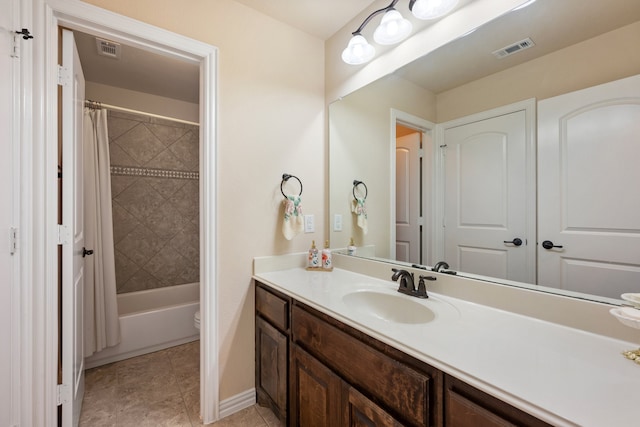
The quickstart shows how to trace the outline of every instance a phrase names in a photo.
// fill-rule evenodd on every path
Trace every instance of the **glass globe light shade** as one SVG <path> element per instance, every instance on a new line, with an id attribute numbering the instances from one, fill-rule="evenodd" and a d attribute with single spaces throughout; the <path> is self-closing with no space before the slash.
<path id="1" fill-rule="evenodd" d="M 458 0 L 418 0 L 413 4 L 412 13 L 416 18 L 424 20 L 435 19 L 447 14 L 458 4 Z"/>
<path id="2" fill-rule="evenodd" d="M 371 46 L 363 36 L 358 34 L 352 37 L 347 46 L 342 53 L 342 58 L 345 63 L 353 65 L 357 65 L 365 63 L 371 60 L 375 54 L 375 50 L 373 46 Z"/>
<path id="3" fill-rule="evenodd" d="M 383 45 L 388 45 L 397 43 L 405 39 L 412 32 L 412 25 L 410 21 L 403 18 L 401 14 L 395 9 L 391 9 L 385 13 L 380 24 L 376 29 L 373 36 L 376 43 Z"/>

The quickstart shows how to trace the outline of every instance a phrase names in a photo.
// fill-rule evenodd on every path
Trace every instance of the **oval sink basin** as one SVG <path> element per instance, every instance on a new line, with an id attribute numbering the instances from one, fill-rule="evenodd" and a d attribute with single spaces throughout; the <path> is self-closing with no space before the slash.
<path id="1" fill-rule="evenodd" d="M 350 308 L 360 313 L 376 317 L 385 321 L 409 324 L 414 324 L 427 323 L 435 319 L 435 314 L 431 309 L 420 303 L 405 296 L 398 294 L 393 294 L 370 291 L 360 291 L 347 294 L 343 296 L 343 302 Z"/>

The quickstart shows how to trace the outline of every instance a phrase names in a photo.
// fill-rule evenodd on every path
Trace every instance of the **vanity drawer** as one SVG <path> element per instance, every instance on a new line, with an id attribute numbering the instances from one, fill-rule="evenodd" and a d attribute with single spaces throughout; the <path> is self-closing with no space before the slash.
<path id="1" fill-rule="evenodd" d="M 274 326 L 284 332 L 288 332 L 289 326 L 289 315 L 290 299 L 283 296 L 278 296 L 273 292 L 264 288 L 259 282 L 256 282 L 255 300 L 256 310 L 261 316 L 267 320 Z"/>
<path id="2" fill-rule="evenodd" d="M 355 387 L 387 411 L 394 417 L 409 425 L 418 426 L 426 426 L 433 425 L 436 418 L 435 411 L 435 382 L 433 378 L 422 374 L 379 351 L 294 304 L 292 311 L 292 336 L 295 342 L 343 378 L 346 382 Z"/>
<path id="3" fill-rule="evenodd" d="M 462 427 L 471 426 L 502 427 L 516 426 L 529 427 L 551 427 L 550 425 L 496 398 L 478 390 L 462 381 L 445 374 L 444 417 L 446 427 Z"/>

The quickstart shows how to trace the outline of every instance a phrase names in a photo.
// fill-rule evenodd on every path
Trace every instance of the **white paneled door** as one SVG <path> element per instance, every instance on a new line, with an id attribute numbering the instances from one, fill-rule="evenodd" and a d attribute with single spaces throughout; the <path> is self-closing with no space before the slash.
<path id="1" fill-rule="evenodd" d="M 452 269 L 472 273 L 516 281 L 531 282 L 532 251 L 526 251 L 526 246 L 533 243 L 527 233 L 527 200 L 527 184 L 526 180 L 527 160 L 526 110 L 522 110 L 446 128 L 444 132 L 444 258 Z"/>
<path id="2" fill-rule="evenodd" d="M 0 0 L 0 144 L 2 148 L 0 159 L 0 199 L 2 203 L 0 210 L 0 399 L 0 426 L 11 426 L 19 424 L 20 357 L 20 287 L 17 267 L 20 248 L 18 244 L 19 198 L 18 194 L 20 170 L 18 126 L 19 120 L 20 57 L 14 49 L 23 48 L 23 40 L 13 32 L 18 29 L 18 0 Z"/>
<path id="3" fill-rule="evenodd" d="M 421 238 L 420 229 L 420 136 L 420 131 L 396 139 L 396 260 L 421 264 L 420 243 Z"/>
<path id="4" fill-rule="evenodd" d="M 538 107 L 538 194 L 539 211 L 538 248 L 539 284 L 616 298 L 625 292 L 640 292 L 640 75 L 540 101 Z"/>
<path id="5" fill-rule="evenodd" d="M 62 248 L 62 384 L 60 391 L 62 406 L 62 427 L 78 426 L 84 390 L 83 319 L 84 277 L 83 188 L 83 158 L 82 143 L 83 127 L 84 79 L 72 31 L 62 30 L 62 66 L 60 72 L 60 80 L 62 87 L 62 225 L 60 229 Z"/>

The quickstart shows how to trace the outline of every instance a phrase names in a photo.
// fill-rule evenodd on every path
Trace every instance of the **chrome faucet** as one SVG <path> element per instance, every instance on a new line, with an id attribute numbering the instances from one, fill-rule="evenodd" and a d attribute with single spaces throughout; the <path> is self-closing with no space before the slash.
<path id="1" fill-rule="evenodd" d="M 428 298 L 425 282 L 425 280 L 435 281 L 437 279 L 432 276 L 426 276 L 420 275 L 417 290 L 414 281 L 414 274 L 402 269 L 397 269 L 393 268 L 392 271 L 395 273 L 391 276 L 393 281 L 398 281 L 399 285 L 398 292 L 408 295 L 420 298 Z"/>

